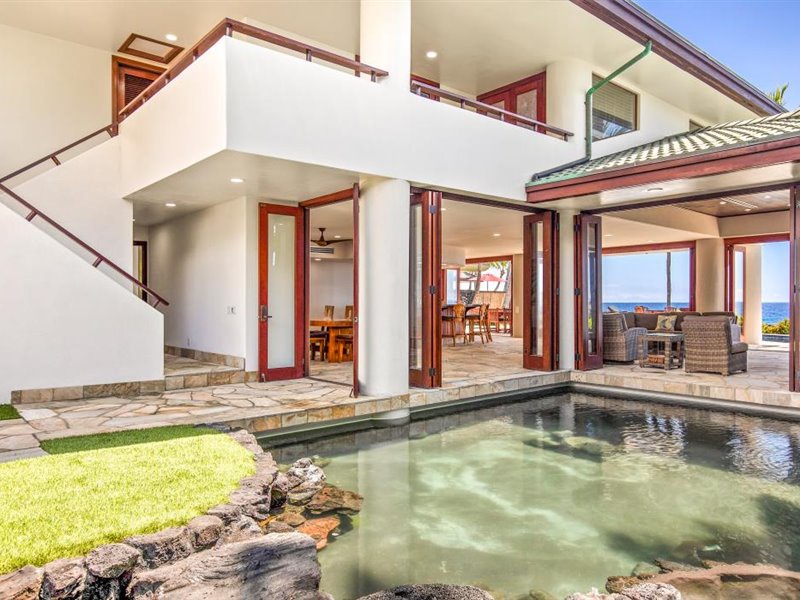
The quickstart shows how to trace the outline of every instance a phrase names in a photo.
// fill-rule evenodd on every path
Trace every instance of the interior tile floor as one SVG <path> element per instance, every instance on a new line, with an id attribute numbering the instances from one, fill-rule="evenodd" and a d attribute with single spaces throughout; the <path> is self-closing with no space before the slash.
<path id="1" fill-rule="evenodd" d="M 505 334 L 493 333 L 493 341 L 484 344 L 479 341 L 463 343 L 460 338 L 454 345 L 450 339 L 443 340 L 442 349 L 442 387 L 496 376 L 500 374 L 507 375 L 531 373 L 522 367 L 522 339 Z M 352 362 L 332 363 L 324 361 L 316 360 L 311 363 L 310 372 L 311 378 L 352 385 Z"/>

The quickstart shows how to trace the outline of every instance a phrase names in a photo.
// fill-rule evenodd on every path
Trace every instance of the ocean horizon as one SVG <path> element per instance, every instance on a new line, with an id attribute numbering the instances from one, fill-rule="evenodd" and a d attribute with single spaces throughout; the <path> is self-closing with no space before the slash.
<path id="1" fill-rule="evenodd" d="M 766 324 L 775 324 L 789 318 L 790 308 L 788 302 L 764 302 L 762 305 L 762 321 Z M 663 310 L 665 303 L 656 301 L 652 302 L 643 301 L 639 302 L 603 302 L 603 310 L 606 311 L 610 306 L 620 311 L 633 311 L 636 306 L 644 305 L 653 310 Z M 677 302 L 672 305 L 679 308 L 684 308 L 688 307 L 688 303 Z"/>

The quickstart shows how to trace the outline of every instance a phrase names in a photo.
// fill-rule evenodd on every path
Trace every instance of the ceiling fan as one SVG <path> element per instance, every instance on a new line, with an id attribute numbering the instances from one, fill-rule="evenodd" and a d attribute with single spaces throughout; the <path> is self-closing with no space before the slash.
<path id="1" fill-rule="evenodd" d="M 325 240 L 324 233 L 326 229 L 325 227 L 319 227 L 320 234 L 319 239 L 315 240 L 312 239 L 311 241 L 318 246 L 325 247 L 332 244 L 350 241 L 353 239 L 345 239 Z"/>

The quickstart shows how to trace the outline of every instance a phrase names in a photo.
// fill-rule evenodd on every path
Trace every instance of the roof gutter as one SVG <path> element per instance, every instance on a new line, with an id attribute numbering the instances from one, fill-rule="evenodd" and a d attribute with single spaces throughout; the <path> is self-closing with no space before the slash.
<path id="1" fill-rule="evenodd" d="M 562 170 L 584 164 L 592 159 L 592 124 L 593 98 L 594 94 L 604 86 L 647 56 L 652 52 L 652 41 L 648 40 L 645 45 L 644 49 L 637 55 L 615 70 L 596 84 L 589 88 L 585 95 L 585 156 L 577 160 L 540 172 L 534 174 L 531 178 L 531 182 Z"/>

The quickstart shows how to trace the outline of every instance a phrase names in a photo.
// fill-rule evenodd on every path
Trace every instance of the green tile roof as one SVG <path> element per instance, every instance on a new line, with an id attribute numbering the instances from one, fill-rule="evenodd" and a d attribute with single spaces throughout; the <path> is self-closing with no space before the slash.
<path id="1" fill-rule="evenodd" d="M 568 180 L 608 171 L 674 159 L 701 155 L 800 135 L 800 109 L 790 112 L 766 117 L 709 126 L 694 131 L 671 136 L 652 142 L 592 160 L 583 164 L 567 168 L 528 182 L 529 187 Z"/>

